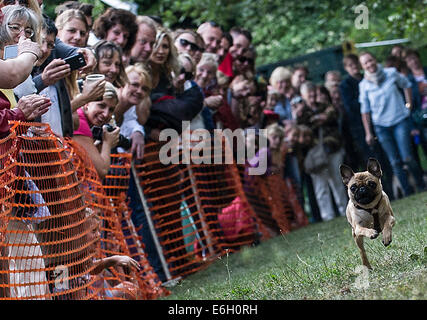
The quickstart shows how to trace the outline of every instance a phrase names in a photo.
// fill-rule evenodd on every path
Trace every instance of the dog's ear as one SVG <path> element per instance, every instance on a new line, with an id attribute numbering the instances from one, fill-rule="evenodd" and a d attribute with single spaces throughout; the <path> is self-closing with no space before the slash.
<path id="1" fill-rule="evenodd" d="M 342 177 L 343 183 L 347 186 L 349 182 L 354 175 L 354 173 L 352 169 L 348 166 L 343 164 L 341 165 L 340 166 L 340 172 Z"/>
<path id="2" fill-rule="evenodd" d="M 382 172 L 380 164 L 375 158 L 369 158 L 368 160 L 367 167 L 367 171 L 379 179 L 381 178 L 382 174 Z"/>

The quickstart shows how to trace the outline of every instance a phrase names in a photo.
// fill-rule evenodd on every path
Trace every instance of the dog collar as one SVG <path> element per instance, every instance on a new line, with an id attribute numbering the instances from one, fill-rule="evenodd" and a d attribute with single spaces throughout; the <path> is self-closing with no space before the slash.
<path id="1" fill-rule="evenodd" d="M 367 208 L 363 208 L 360 206 L 355 204 L 355 207 L 358 209 L 363 210 L 368 212 L 373 216 L 374 222 L 374 229 L 379 233 L 382 231 L 380 225 L 378 213 L 378 209 L 381 202 L 383 196 L 381 194 L 381 196 L 378 202 L 375 207 L 366 209 Z M 374 210 L 376 210 L 377 211 L 373 213 Z"/>

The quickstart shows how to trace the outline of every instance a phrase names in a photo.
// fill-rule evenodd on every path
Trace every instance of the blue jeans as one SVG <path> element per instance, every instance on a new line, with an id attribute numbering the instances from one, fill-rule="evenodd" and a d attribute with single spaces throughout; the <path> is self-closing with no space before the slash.
<path id="1" fill-rule="evenodd" d="M 385 127 L 376 125 L 374 126 L 377 137 L 387 156 L 394 172 L 400 183 L 406 196 L 415 192 L 409 183 L 407 175 L 403 167 L 407 163 L 409 170 L 412 174 L 416 182 L 417 190 L 424 190 L 426 186 L 425 185 L 421 168 L 415 160 L 411 145 L 411 137 L 410 132 L 412 127 L 410 119 L 409 117 L 390 127 Z"/>

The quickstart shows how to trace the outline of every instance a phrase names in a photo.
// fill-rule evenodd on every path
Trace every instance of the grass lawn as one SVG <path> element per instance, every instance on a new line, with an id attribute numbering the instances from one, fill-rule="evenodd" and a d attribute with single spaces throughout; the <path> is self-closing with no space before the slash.
<path id="1" fill-rule="evenodd" d="M 246 247 L 238 252 L 221 257 L 207 268 L 186 278 L 176 286 L 170 289 L 173 294 L 163 299 L 184 300 L 238 300 L 337 299 L 411 299 L 423 300 L 427 298 L 427 191 L 392 203 L 397 223 L 393 229 L 393 241 L 389 247 L 384 247 L 381 242 L 381 235 L 375 240 L 365 239 L 365 245 L 373 270 L 362 270 L 358 249 L 351 236 L 351 229 L 344 216 L 328 222 L 312 224 L 302 229 L 266 241 L 255 247 Z"/>

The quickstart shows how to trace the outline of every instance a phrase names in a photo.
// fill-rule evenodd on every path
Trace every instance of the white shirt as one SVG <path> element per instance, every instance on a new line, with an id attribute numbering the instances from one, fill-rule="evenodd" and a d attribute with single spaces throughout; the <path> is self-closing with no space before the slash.
<path id="1" fill-rule="evenodd" d="M 61 114 L 60 110 L 58 97 L 56 87 L 52 85 L 46 88 L 40 92 L 40 95 L 45 95 L 50 98 L 52 104 L 47 112 L 41 116 L 41 122 L 49 124 L 52 131 L 57 135 L 62 137 L 63 133 L 62 127 Z"/>

